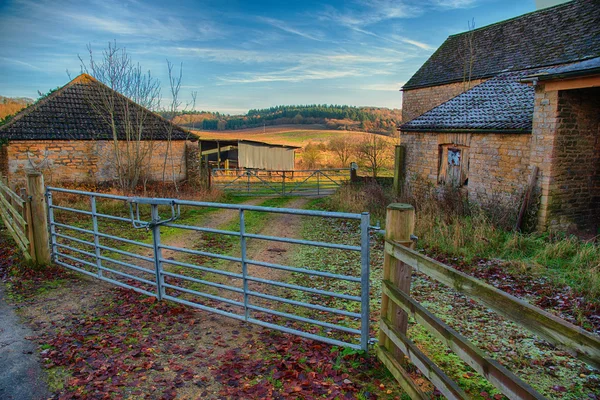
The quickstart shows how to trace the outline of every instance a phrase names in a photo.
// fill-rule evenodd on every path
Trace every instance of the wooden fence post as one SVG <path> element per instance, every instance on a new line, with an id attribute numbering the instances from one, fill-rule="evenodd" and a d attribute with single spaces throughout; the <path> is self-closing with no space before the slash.
<path id="1" fill-rule="evenodd" d="M 401 195 L 402 187 L 404 183 L 404 169 L 406 149 L 403 145 L 397 145 L 395 148 L 395 164 L 394 168 L 393 191 L 394 195 Z"/>
<path id="2" fill-rule="evenodd" d="M 33 240 L 35 257 L 32 253 L 32 258 L 36 259 L 36 264 L 41 265 L 45 265 L 50 264 L 51 260 L 49 241 L 49 236 L 44 181 L 42 173 L 38 172 L 27 172 L 27 186 L 29 195 L 31 199 L 30 203 L 31 219 L 30 229 L 32 229 L 32 234 Z"/>
<path id="3" fill-rule="evenodd" d="M 411 236 L 414 232 L 415 220 L 415 211 L 413 206 L 409 204 L 394 203 L 389 205 L 386 212 L 385 239 L 391 241 L 399 242 L 408 247 L 412 246 Z M 391 281 L 397 288 L 407 294 L 410 294 L 412 267 L 398 260 L 386 252 L 384 258 L 384 264 L 383 279 Z M 382 294 L 381 316 L 387 318 L 397 330 L 406 335 L 408 324 L 408 316 L 405 311 L 389 300 L 386 294 Z M 380 331 L 379 338 L 380 345 L 385 347 L 395 356 L 401 359 L 402 355 L 401 351 L 392 343 L 382 331 Z"/>

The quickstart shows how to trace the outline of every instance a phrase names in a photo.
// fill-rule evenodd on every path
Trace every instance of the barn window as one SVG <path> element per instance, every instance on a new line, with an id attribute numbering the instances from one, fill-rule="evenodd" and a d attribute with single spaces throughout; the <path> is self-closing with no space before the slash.
<path id="1" fill-rule="evenodd" d="M 454 187 L 460 187 L 468 184 L 468 147 L 464 146 L 459 146 L 451 144 L 441 145 L 439 151 L 439 160 L 438 183 L 448 185 Z"/>

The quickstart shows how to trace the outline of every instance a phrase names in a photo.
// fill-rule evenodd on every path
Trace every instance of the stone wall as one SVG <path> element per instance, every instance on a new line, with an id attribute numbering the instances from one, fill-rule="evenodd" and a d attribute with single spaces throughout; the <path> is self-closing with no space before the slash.
<path id="1" fill-rule="evenodd" d="M 597 230 L 600 225 L 600 88 L 545 92 L 540 89 L 539 102 L 535 102 L 538 119 L 536 134 L 540 150 L 546 151 L 546 159 L 536 159 L 544 168 L 544 177 L 542 184 L 544 191 L 544 219 L 540 221 L 545 227 L 563 230 Z"/>
<path id="2" fill-rule="evenodd" d="M 463 82 L 459 82 L 436 86 L 413 89 L 408 89 L 403 91 L 402 112 L 402 121 L 407 122 L 421 115 L 427 111 L 453 98 L 476 85 L 485 81 L 485 79 L 472 80 L 469 85 Z"/>
<path id="3" fill-rule="evenodd" d="M 6 164 L 7 174 L 12 185 L 22 184 L 25 180 L 26 170 L 36 166 L 42 170 L 46 182 L 54 184 L 62 182 L 79 183 L 96 183 L 114 181 L 117 177 L 115 166 L 114 147 L 111 141 L 12 141 L 4 147 L 4 153 L 0 152 L 0 165 Z M 146 156 L 147 161 L 144 170 L 150 180 L 162 181 L 167 142 L 142 142 L 141 150 Z M 186 176 L 185 141 L 173 141 L 167 160 L 167 179 L 185 180 Z M 126 154 L 126 143 L 120 142 L 121 151 Z"/>
<path id="4" fill-rule="evenodd" d="M 437 187 L 440 159 L 440 146 L 450 144 L 462 146 L 468 151 L 468 183 L 465 188 L 468 192 L 469 198 L 479 202 L 501 200 L 508 204 L 518 201 L 524 189 L 527 185 L 530 172 L 530 152 L 531 134 L 457 134 L 426 133 L 414 132 L 401 132 L 400 138 L 401 144 L 406 147 L 406 182 L 414 190 L 421 190 L 427 187 Z"/>

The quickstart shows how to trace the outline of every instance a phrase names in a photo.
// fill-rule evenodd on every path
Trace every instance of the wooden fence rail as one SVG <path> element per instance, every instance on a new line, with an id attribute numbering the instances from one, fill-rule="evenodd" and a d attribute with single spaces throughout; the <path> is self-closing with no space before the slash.
<path id="1" fill-rule="evenodd" d="M 492 286 L 423 255 L 409 247 L 414 223 L 414 210 L 411 206 L 394 204 L 387 209 L 383 291 L 378 356 L 398 380 L 412 399 L 428 398 L 413 381 L 403 367 L 403 358 L 408 358 L 435 387 L 450 400 L 468 398 L 460 388 L 449 378 L 407 338 L 407 323 L 409 314 L 431 334 L 447 345 L 452 351 L 510 399 L 544 399 L 542 395 L 482 351 L 410 297 L 410 281 L 413 268 L 471 298 L 554 344 L 566 350 L 595 368 L 600 368 L 600 340 L 597 336 Z"/>
<path id="2" fill-rule="evenodd" d="M 27 260 L 32 260 L 31 251 L 32 242 L 29 234 L 30 228 L 30 209 L 28 199 L 26 193 L 23 193 L 24 197 L 22 197 L 9 188 L 0 176 L 0 215 L 4 223 L 4 225 L 11 235 Z"/>
<path id="3" fill-rule="evenodd" d="M 27 189 L 22 188 L 19 195 L 10 188 L 0 174 L 0 218 L 22 252 L 25 259 L 39 265 L 50 264 L 50 253 L 48 239 L 48 232 L 47 215 L 43 175 L 38 172 L 29 172 L 27 176 Z"/>

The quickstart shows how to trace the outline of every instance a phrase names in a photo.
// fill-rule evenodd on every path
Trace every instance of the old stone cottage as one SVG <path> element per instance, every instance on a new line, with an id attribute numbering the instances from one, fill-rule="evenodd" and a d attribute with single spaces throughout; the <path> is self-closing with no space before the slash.
<path id="1" fill-rule="evenodd" d="M 405 178 L 408 185 L 450 185 L 463 188 L 474 201 L 497 201 L 518 204 L 535 166 L 539 169 L 536 186 L 540 197 L 537 228 L 582 229 L 597 230 L 600 223 L 600 2 L 592 0 L 577 0 L 460 34 L 450 36 L 403 87 L 403 120 L 408 121 L 400 127 L 400 140 L 406 151 Z"/>
<path id="2" fill-rule="evenodd" d="M 163 180 L 163 167 L 166 161 L 168 166 L 167 179 L 180 181 L 186 179 L 186 143 L 195 137 L 185 130 L 115 92 L 89 75 L 82 74 L 67 84 L 16 115 L 6 124 L 0 127 L 0 171 L 13 185 L 24 180 L 26 170 L 37 167 L 43 171 L 46 182 L 103 183 L 117 180 L 116 142 L 118 144 L 120 157 L 140 157 L 140 162 L 131 165 L 138 165 L 142 177 L 157 181 Z M 110 127 L 114 122 L 115 130 Z"/>

